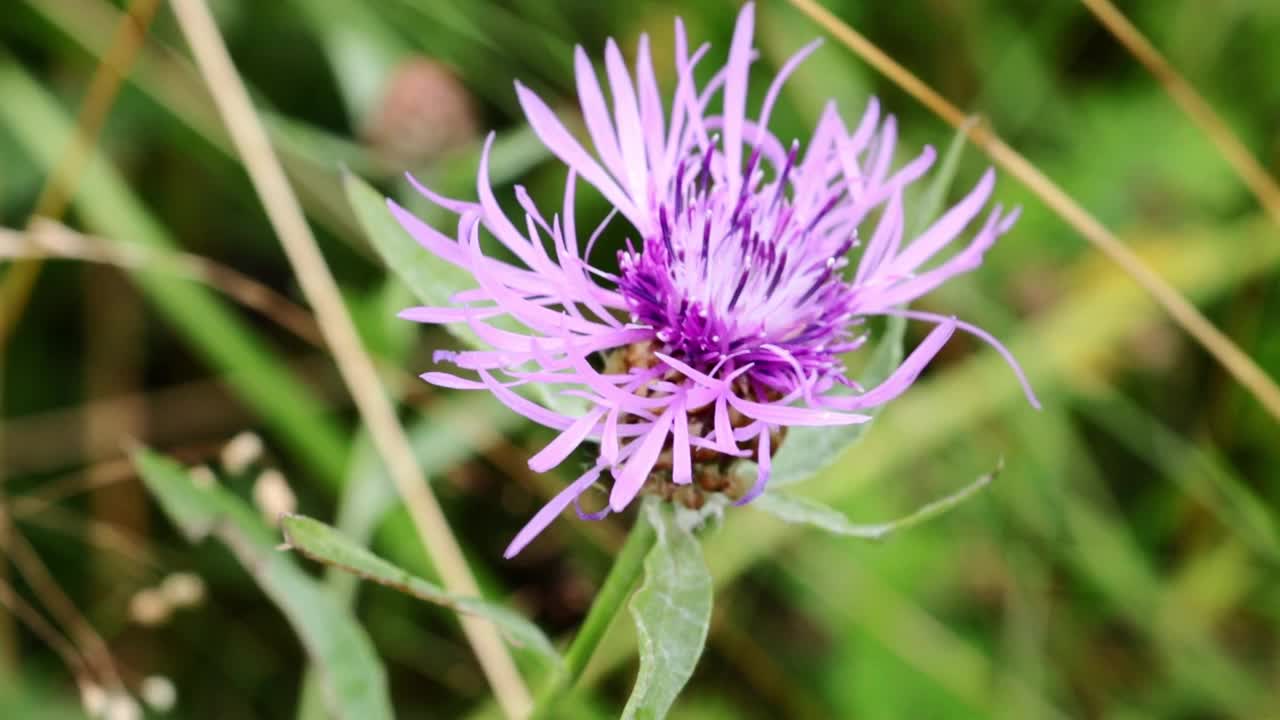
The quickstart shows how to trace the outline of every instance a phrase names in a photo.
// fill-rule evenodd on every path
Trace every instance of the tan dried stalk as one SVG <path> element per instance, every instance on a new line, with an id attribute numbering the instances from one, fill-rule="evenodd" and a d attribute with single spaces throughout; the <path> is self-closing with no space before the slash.
<path id="1" fill-rule="evenodd" d="M 106 642 L 96 631 L 53 577 L 48 568 L 35 550 L 16 527 L 11 525 L 5 529 L 8 534 L 10 558 L 39 600 L 50 613 L 65 629 L 88 663 L 109 688 L 120 691 L 124 686 Z"/>
<path id="2" fill-rule="evenodd" d="M 97 685 L 83 658 L 72 644 L 34 608 L 24 600 L 5 579 L 0 578 L 0 606 L 10 615 L 21 622 L 37 637 L 54 651 L 58 655 L 81 688 Z"/>
<path id="3" fill-rule="evenodd" d="M 135 244 L 128 244 L 79 232 L 51 220 L 38 219 L 27 233 L 0 227 L 0 259 L 69 259 L 108 265 L 131 271 L 142 271 L 169 274 L 197 281 L 219 291 L 234 301 L 263 315 L 312 345 L 323 346 L 323 340 L 314 319 L 308 312 L 266 285 L 232 268 L 205 257 L 185 252 L 158 249 Z"/>
<path id="4" fill-rule="evenodd" d="M 1253 194 L 1274 222 L 1280 225 L 1280 185 L 1257 160 L 1225 121 L 1212 107 L 1123 14 L 1110 0 L 1081 0 L 1084 4 L 1112 34 L 1155 78 L 1174 101 L 1206 135 Z"/>

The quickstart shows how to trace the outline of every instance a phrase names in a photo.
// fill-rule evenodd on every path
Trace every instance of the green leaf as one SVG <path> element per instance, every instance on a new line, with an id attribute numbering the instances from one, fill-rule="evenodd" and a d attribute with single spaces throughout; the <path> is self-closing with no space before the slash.
<path id="1" fill-rule="evenodd" d="M 834 534 L 880 542 L 891 534 L 921 524 L 946 512 L 984 488 L 991 482 L 999 470 L 982 476 L 970 484 L 951 494 L 923 506 L 905 517 L 885 523 L 863 525 L 850 522 L 843 514 L 827 505 L 810 499 L 771 491 L 767 491 L 752 503 L 751 507 L 764 511 L 787 523 L 810 525 Z"/>
<path id="2" fill-rule="evenodd" d="M 278 551 L 276 536 L 243 501 L 219 486 L 199 487 L 193 483 L 185 468 L 173 460 L 141 448 L 133 453 L 133 461 L 148 489 L 177 527 L 193 542 L 212 536 L 218 538 L 236 557 L 288 619 L 321 676 L 332 716 L 346 720 L 390 720 L 393 716 L 384 670 L 367 635 L 353 617 L 317 582 L 300 569 L 287 554 Z"/>
<path id="3" fill-rule="evenodd" d="M 6 676 L 0 679 L 0 717 L 19 718 L 37 718 L 41 720 L 84 720 L 86 711 L 64 685 L 56 684 L 48 677 L 46 668 L 37 663 L 26 662 L 6 670 Z"/>
<path id="4" fill-rule="evenodd" d="M 678 522 L 672 509 L 650 499 L 643 506 L 644 520 L 655 529 L 657 540 L 645 560 L 645 582 L 632 599 L 630 610 L 635 622 L 640 654 L 640 667 L 635 686 L 624 710 L 623 719 L 653 719 L 665 717 L 680 692 L 691 676 L 703 651 L 710 623 L 712 607 L 712 580 L 697 539 L 688 528 Z"/>
<path id="5" fill-rule="evenodd" d="M 559 660 L 556 650 L 544 633 L 529 621 L 508 608 L 479 599 L 455 595 L 434 584 L 413 576 L 357 545 L 327 525 L 303 516 L 292 515 L 282 518 L 282 528 L 288 545 L 310 559 L 336 567 L 365 579 L 400 591 L 422 600 L 449 608 L 457 612 L 471 614 L 491 620 L 515 646 L 528 648 L 553 661 Z"/>

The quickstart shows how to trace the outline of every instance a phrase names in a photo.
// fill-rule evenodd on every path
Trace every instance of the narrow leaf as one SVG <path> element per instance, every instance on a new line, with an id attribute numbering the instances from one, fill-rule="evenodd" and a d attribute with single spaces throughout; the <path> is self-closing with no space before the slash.
<path id="1" fill-rule="evenodd" d="M 551 660 L 559 661 L 557 652 L 545 634 L 532 623 L 510 609 L 479 599 L 455 595 L 434 584 L 413 576 L 352 542 L 329 526 L 307 517 L 292 515 L 281 519 L 287 545 L 312 560 L 330 565 L 365 579 L 397 590 L 428 602 L 491 620 L 515 646 L 528 648 Z"/>
<path id="2" fill-rule="evenodd" d="M 177 527 L 193 542 L 211 536 L 218 538 L 234 555 L 285 615 L 321 676 L 332 716 L 345 720 L 390 720 L 393 716 L 384 670 L 367 635 L 353 617 L 338 605 L 335 598 L 276 547 L 276 536 L 242 500 L 218 486 L 197 487 L 181 464 L 145 449 L 138 449 L 132 459 L 148 489 Z"/>
<path id="3" fill-rule="evenodd" d="M 923 523 L 946 512 L 987 486 L 999 471 L 984 475 L 957 491 L 923 506 L 905 517 L 885 523 L 864 525 L 852 523 L 841 513 L 831 507 L 816 501 L 787 494 L 767 491 L 750 506 L 773 515 L 786 523 L 810 525 L 834 534 L 875 541 L 881 541 L 891 534 Z"/>
<path id="4" fill-rule="evenodd" d="M 622 714 L 625 720 L 642 718 L 647 720 L 665 717 L 680 692 L 691 676 L 704 649 L 712 612 L 712 580 L 702 554 L 701 545 L 691 531 L 677 522 L 671 509 L 651 500 L 645 503 L 642 521 L 651 523 L 658 539 L 645 560 L 645 582 L 632 599 L 630 610 L 635 622 L 640 653 L 640 667 L 635 686 Z"/>

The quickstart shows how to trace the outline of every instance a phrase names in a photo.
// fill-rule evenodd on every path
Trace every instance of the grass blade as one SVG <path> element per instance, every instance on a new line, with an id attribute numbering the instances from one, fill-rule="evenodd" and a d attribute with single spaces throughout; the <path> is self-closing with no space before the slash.
<path id="1" fill-rule="evenodd" d="M 883 540 L 893 533 L 911 528 L 947 512 L 990 484 L 996 473 L 990 473 L 979 478 L 957 491 L 925 505 L 903 518 L 888 522 L 870 525 L 852 523 L 843 514 L 827 505 L 805 498 L 779 493 L 767 492 L 751 505 L 787 523 L 813 526 L 834 534 L 878 542 Z"/>

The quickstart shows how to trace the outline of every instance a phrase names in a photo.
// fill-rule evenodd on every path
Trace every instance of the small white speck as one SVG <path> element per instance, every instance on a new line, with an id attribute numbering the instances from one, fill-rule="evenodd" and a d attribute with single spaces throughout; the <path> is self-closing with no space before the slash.
<path id="1" fill-rule="evenodd" d="M 105 711 L 109 696 L 103 688 L 93 683 L 87 683 L 81 686 L 80 690 L 82 706 L 88 716 L 95 718 L 100 717 Z"/>
<path id="2" fill-rule="evenodd" d="M 101 716 L 105 720 L 141 720 L 143 715 L 141 707 L 132 697 L 123 693 L 116 693 L 108 702 Z"/>
<path id="3" fill-rule="evenodd" d="M 217 481 L 216 475 L 208 466 L 202 465 L 194 467 L 189 470 L 189 476 L 192 482 L 198 489 L 205 490 L 209 489 L 216 485 Z"/>
<path id="4" fill-rule="evenodd" d="M 158 589 L 144 588 L 133 595 L 129 604 L 129 615 L 134 622 L 145 627 L 155 627 L 166 623 L 172 614 L 172 607 L 169 601 Z"/>
<path id="5" fill-rule="evenodd" d="M 144 702 L 158 712 L 165 713 L 169 711 L 175 706 L 177 699 L 177 689 L 169 678 L 162 676 L 149 676 L 142 681 L 139 691 Z"/>
<path id="6" fill-rule="evenodd" d="M 233 474 L 243 473 L 250 465 L 261 457 L 264 447 L 262 438 L 255 433 L 246 431 L 236 435 L 222 448 L 221 459 L 224 469 Z"/>
<path id="7" fill-rule="evenodd" d="M 178 572 L 170 575 L 164 579 L 159 588 L 165 599 L 175 608 L 184 608 L 199 605 L 204 599 L 206 590 L 204 580 L 199 576 L 190 572 Z"/>

